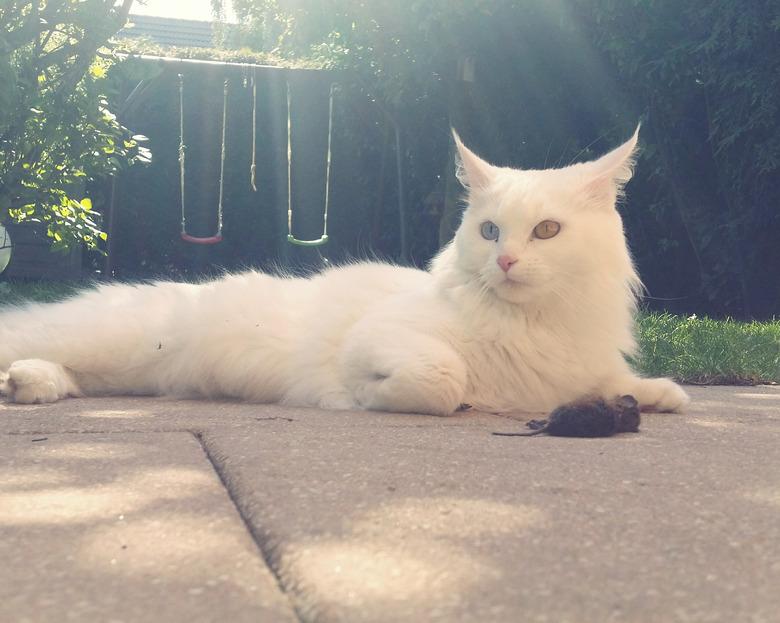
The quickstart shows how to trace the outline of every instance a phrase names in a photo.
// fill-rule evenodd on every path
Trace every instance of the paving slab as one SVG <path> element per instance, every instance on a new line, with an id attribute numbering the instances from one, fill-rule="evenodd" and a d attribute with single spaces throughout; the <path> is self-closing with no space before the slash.
<path id="1" fill-rule="evenodd" d="M 0 434 L 35 434 L 45 432 L 81 433 L 112 432 L 198 432 L 216 427 L 223 429 L 262 428 L 274 421 L 285 423 L 296 422 L 303 425 L 328 427 L 332 425 L 372 427 L 381 426 L 465 426 L 480 427 L 490 425 L 496 416 L 473 412 L 463 412 L 445 417 L 353 411 L 343 412 L 230 402 L 206 401 L 140 397 L 84 398 L 63 400 L 56 403 L 39 405 L 18 405 L 4 402 L 0 396 Z M 515 414 L 519 419 L 527 419 L 530 414 Z"/>
<path id="2" fill-rule="evenodd" d="M 198 442 L 190 433 L 161 433 L 157 434 L 11 435 L 0 437 L 0 622 L 120 622 L 297 621 L 288 598 L 282 593 Z"/>
<path id="3" fill-rule="evenodd" d="M 144 439 L 140 463 L 171 460 L 165 439 L 198 438 L 301 621 L 481 621 L 777 622 L 780 605 L 780 387 L 690 387 L 693 403 L 687 415 L 644 415 L 640 433 L 596 440 L 543 437 L 495 437 L 490 432 L 520 430 L 529 413 L 504 417 L 469 412 L 446 418 L 412 415 L 331 412 L 242 404 L 141 399 L 85 399 L 29 408 L 0 403 L 0 439 L 31 447 L 33 435 L 57 433 L 68 439 Z M 36 585 L 50 575 L 63 586 L 55 565 L 21 577 L 15 585 L 17 604 L 36 595 Z M 90 579 L 106 573 L 86 544 L 65 535 L 84 564 L 79 573 Z M 10 541 L 17 560 L 46 537 L 28 540 L 16 533 Z M 241 620 L 220 606 L 221 589 L 212 590 L 212 620 Z M 134 576 L 129 585 L 137 595 L 155 595 L 149 576 Z M 179 583 L 167 610 L 175 617 L 185 583 Z M 57 511 L 44 504 L 30 514 L 42 521 Z M 121 600 L 123 587 L 111 584 L 105 593 Z M 82 471 L 75 458 L 63 461 L 76 475 Z M 120 481 L 119 490 L 140 488 L 131 481 Z M 108 620 L 82 615 L 81 621 Z M 203 561 L 214 554 L 204 546 Z"/>
<path id="4" fill-rule="evenodd" d="M 519 438 L 491 436 L 491 427 L 375 427 L 372 431 L 344 426 L 305 426 L 275 422 L 264 431 L 206 431 L 203 440 L 304 619 L 315 621 L 659 621 L 779 621 L 780 605 L 780 396 L 779 388 L 694 389 L 697 401 L 688 416 L 646 415 L 641 432 L 608 439 Z M 494 420 L 492 430 L 519 430 L 516 421 Z"/>

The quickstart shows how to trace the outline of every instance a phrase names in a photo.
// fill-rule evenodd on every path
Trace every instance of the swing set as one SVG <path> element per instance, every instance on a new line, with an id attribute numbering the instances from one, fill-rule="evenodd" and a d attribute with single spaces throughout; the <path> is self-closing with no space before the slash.
<path id="1" fill-rule="evenodd" d="M 185 199 L 186 153 L 184 114 L 185 86 L 183 74 L 178 73 L 179 115 L 179 144 L 178 151 L 181 215 L 181 224 L 180 237 L 185 242 L 202 245 L 212 245 L 220 243 L 223 239 L 223 207 L 226 149 L 226 137 L 228 117 L 228 104 L 230 81 L 225 79 L 223 89 L 219 188 L 217 210 L 217 227 L 213 235 L 204 237 L 194 236 L 187 231 L 187 212 Z M 287 183 L 287 241 L 295 246 L 316 247 L 326 244 L 329 240 L 327 231 L 330 189 L 333 118 L 335 83 L 331 83 L 329 93 L 325 183 L 322 233 L 319 238 L 306 240 L 297 238 L 293 233 L 292 168 L 293 159 L 292 146 L 292 100 L 290 82 L 286 81 L 286 135 Z M 250 184 L 253 191 L 257 192 L 256 179 L 257 86 L 256 71 L 253 71 L 251 80 L 252 94 L 252 140 L 250 172 Z"/>
<path id="2" fill-rule="evenodd" d="M 257 193 L 256 165 L 257 135 L 257 74 L 261 71 L 290 71 L 283 69 L 252 64 L 196 59 L 185 59 L 146 55 L 120 54 L 125 57 L 131 57 L 170 68 L 177 68 L 179 104 L 179 188 L 181 207 L 181 219 L 180 238 L 187 243 L 201 245 L 215 245 L 223 241 L 223 209 L 226 157 L 226 141 L 229 98 L 231 94 L 231 84 L 227 79 L 223 85 L 221 146 L 216 230 L 211 236 L 200 237 L 189 232 L 187 226 L 188 204 L 185 200 L 187 172 L 186 167 L 185 114 L 185 81 L 181 71 L 185 66 L 213 66 L 239 68 L 244 71 L 243 84 L 247 86 L 251 70 L 252 106 L 252 137 L 250 175 L 250 187 Z M 286 79 L 286 107 L 287 229 L 286 240 L 289 244 L 307 247 L 320 247 L 328 242 L 328 220 L 332 168 L 331 163 L 331 149 L 334 120 L 334 96 L 337 90 L 336 84 L 331 83 L 329 92 L 325 182 L 322 219 L 322 232 L 318 238 L 308 240 L 297 238 L 293 232 L 293 212 L 292 171 L 294 159 L 292 145 L 293 141 L 292 112 L 294 104 L 289 79 Z M 408 259 L 406 213 L 402 157 L 403 151 L 401 126 L 397 119 L 374 98 L 374 103 L 378 105 L 386 121 L 394 131 L 395 141 L 396 170 L 398 189 L 397 195 L 400 241 L 400 257 L 404 260 Z M 118 114 L 122 119 L 131 114 L 156 82 L 158 78 L 142 79 L 132 90 L 121 107 Z M 109 245 L 103 269 L 106 275 L 112 274 L 112 255 L 113 227 L 116 196 L 116 178 L 114 178 L 107 217 L 107 230 L 109 234 Z M 168 71 L 160 76 L 171 76 Z M 364 84 L 365 91 L 371 90 Z"/>

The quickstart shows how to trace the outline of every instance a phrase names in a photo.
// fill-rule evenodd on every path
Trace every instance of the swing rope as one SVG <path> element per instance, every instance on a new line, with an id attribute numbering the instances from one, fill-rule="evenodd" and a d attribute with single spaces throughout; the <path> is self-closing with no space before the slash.
<path id="1" fill-rule="evenodd" d="M 287 171 L 288 177 L 287 181 L 288 209 L 288 230 L 287 241 L 295 245 L 314 247 L 323 245 L 328 242 L 327 225 L 330 193 L 331 161 L 331 149 L 333 118 L 333 109 L 335 84 L 330 84 L 329 103 L 329 110 L 327 140 L 325 192 L 323 220 L 323 230 L 320 238 L 311 240 L 302 240 L 295 237 L 292 231 L 292 141 L 291 88 L 288 80 L 287 85 Z"/>
<path id="2" fill-rule="evenodd" d="M 179 154 L 181 209 L 181 239 L 190 243 L 206 245 L 216 244 L 223 240 L 222 232 L 223 224 L 223 204 L 224 174 L 226 150 L 226 134 L 228 93 L 229 81 L 225 80 L 224 84 L 220 168 L 217 231 L 212 237 L 198 237 L 190 235 L 186 230 L 185 185 L 185 161 L 186 145 L 184 141 L 184 84 L 183 75 L 179 72 L 179 100 L 180 134 Z"/>
<path id="3" fill-rule="evenodd" d="M 223 91 L 223 107 L 222 126 L 221 143 L 220 166 L 219 188 L 218 211 L 218 223 L 217 234 L 221 239 L 221 235 L 223 224 L 223 207 L 224 185 L 224 173 L 226 154 L 226 132 L 227 118 L 228 96 L 229 81 L 225 79 Z"/>
<path id="4" fill-rule="evenodd" d="M 6 228 L 2 225 L 0 225 L 0 230 L 2 233 L 3 242 L 0 245 L 0 250 L 7 248 L 11 248 L 13 246 L 10 241 L 10 237 Z"/>
<path id="5" fill-rule="evenodd" d="M 257 192 L 256 179 L 256 145 L 257 123 L 257 92 L 256 67 L 254 68 L 251 80 L 253 92 L 252 97 L 252 160 L 250 168 L 250 181 L 251 187 L 254 192 Z"/>

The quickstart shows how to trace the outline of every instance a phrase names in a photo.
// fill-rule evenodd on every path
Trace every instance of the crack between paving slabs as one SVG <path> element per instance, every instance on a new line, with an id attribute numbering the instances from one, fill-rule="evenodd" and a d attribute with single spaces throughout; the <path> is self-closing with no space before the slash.
<path id="1" fill-rule="evenodd" d="M 203 431 L 188 431 L 194 436 L 222 485 L 249 535 L 255 545 L 262 560 L 274 578 L 280 591 L 286 598 L 298 622 L 304 623 L 305 620 L 290 594 L 286 589 L 281 578 L 272 565 L 270 553 L 265 546 L 265 540 L 255 529 L 244 512 L 221 466 L 210 450 L 204 438 Z"/>
<path id="2" fill-rule="evenodd" d="M 203 431 L 196 431 L 189 429 L 172 429 L 129 431 L 121 430 L 99 430 L 81 431 L 77 430 L 63 431 L 15 431 L 2 433 L 8 436 L 72 435 L 97 434 L 137 434 L 161 432 L 170 433 L 183 433 L 193 435 L 218 478 L 229 499 L 239 516 L 252 541 L 255 545 L 264 564 L 274 578 L 280 591 L 286 598 L 289 605 L 297 620 L 303 623 L 304 619 L 271 563 L 269 554 L 264 546 L 263 539 L 256 532 L 244 513 L 227 481 L 223 471 L 215 458 L 211 453 L 203 438 Z"/>

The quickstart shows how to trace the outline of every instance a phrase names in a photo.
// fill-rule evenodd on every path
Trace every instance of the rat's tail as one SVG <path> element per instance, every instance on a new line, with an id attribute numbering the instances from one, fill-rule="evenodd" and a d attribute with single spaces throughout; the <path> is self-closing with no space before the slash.
<path id="1" fill-rule="evenodd" d="M 492 432 L 492 435 L 499 436 L 532 436 L 540 434 L 546 432 L 546 428 L 542 428 L 528 432 L 509 433 L 501 432 Z"/>

